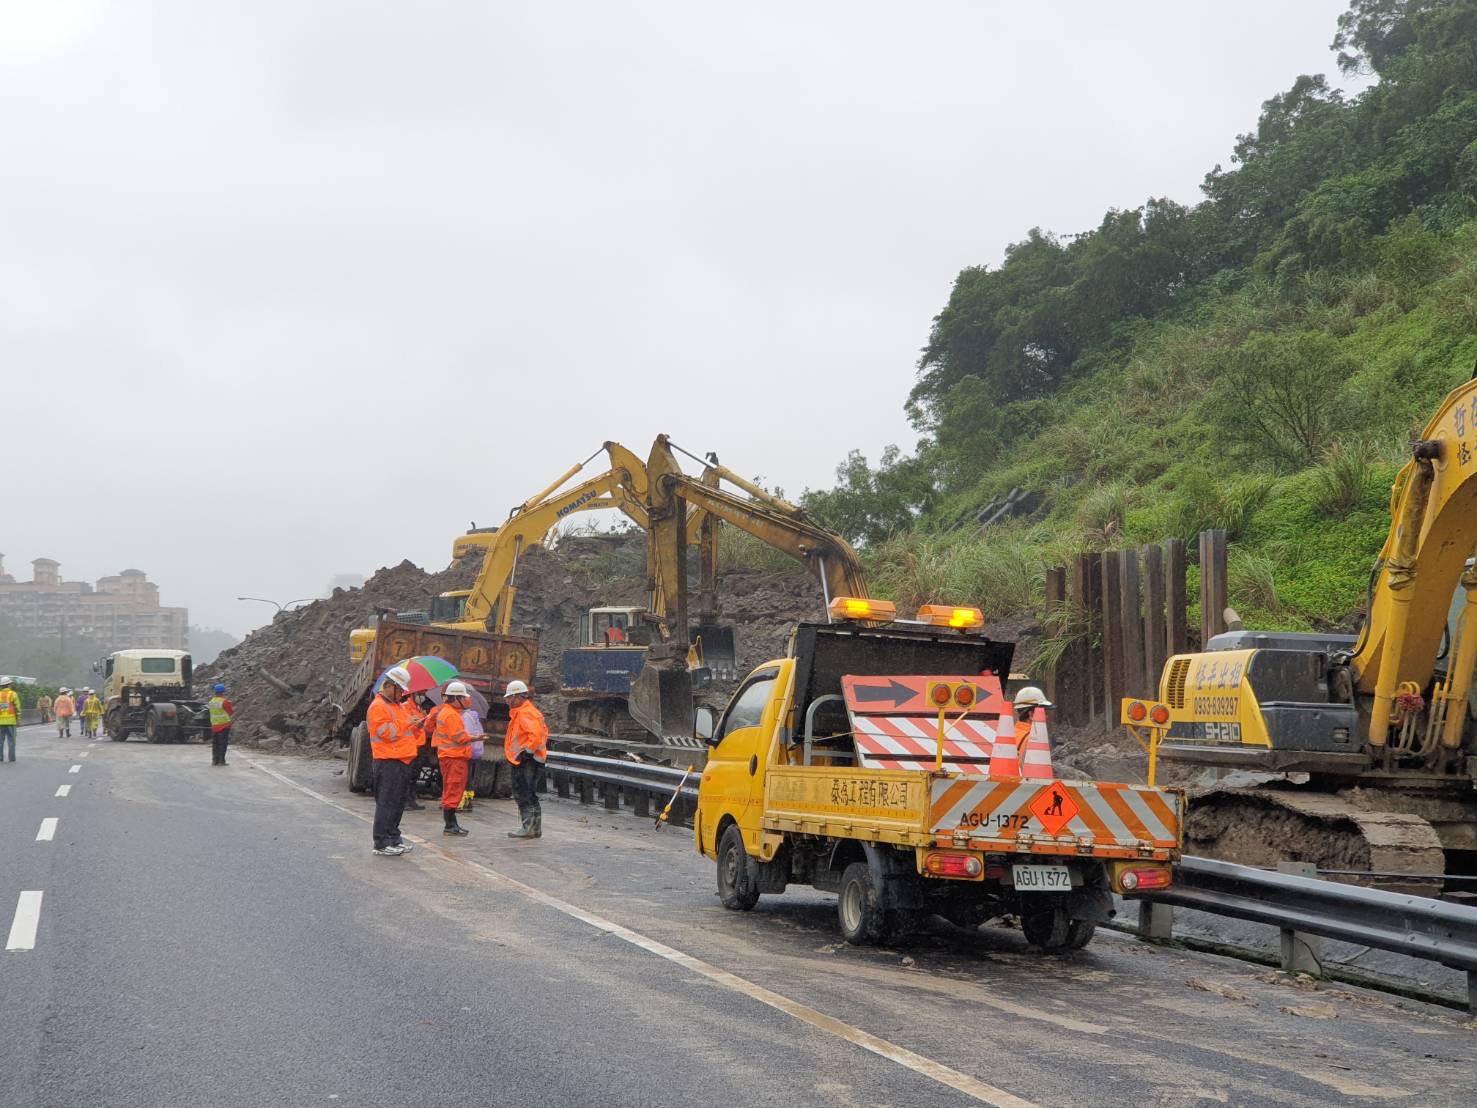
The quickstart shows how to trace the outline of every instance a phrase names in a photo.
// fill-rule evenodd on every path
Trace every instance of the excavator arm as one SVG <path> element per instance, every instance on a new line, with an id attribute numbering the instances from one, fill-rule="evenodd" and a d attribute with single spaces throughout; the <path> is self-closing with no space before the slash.
<path id="1" fill-rule="evenodd" d="M 1448 655 L 1446 675 L 1435 690 L 1425 739 L 1415 740 L 1408 734 L 1395 736 L 1405 754 L 1414 740 L 1431 748 L 1420 753 L 1433 754 L 1437 735 L 1444 756 L 1460 747 L 1463 721 L 1477 655 L 1477 576 L 1468 565 L 1477 548 L 1477 382 L 1477 378 L 1451 391 L 1412 448 L 1412 456 L 1391 488 L 1391 527 L 1380 556 L 1376 589 L 1352 659 L 1359 692 L 1372 697 L 1368 739 L 1372 754 L 1384 756 L 1393 728 L 1410 716 L 1410 698 L 1420 696 L 1435 676 L 1453 593 L 1459 584 L 1465 589 L 1465 603 Z"/>
<path id="2" fill-rule="evenodd" d="M 868 596 L 865 575 L 855 553 L 843 538 L 809 519 L 803 510 L 742 479 L 736 479 L 710 455 L 700 478 L 682 472 L 668 436 L 657 437 L 648 460 L 648 581 L 651 595 L 650 610 L 659 618 L 662 644 L 653 647 L 632 688 L 629 705 L 632 716 L 657 735 L 691 736 L 693 712 L 692 685 L 687 669 L 689 642 L 687 556 L 690 511 L 704 512 L 699 538 L 702 573 L 700 620 L 712 618 L 716 607 L 716 522 L 731 525 L 794 557 L 817 575 L 826 601 L 838 595 Z M 738 485 L 751 495 L 743 497 L 720 487 L 724 479 Z M 705 656 L 713 655 L 704 638 Z"/>

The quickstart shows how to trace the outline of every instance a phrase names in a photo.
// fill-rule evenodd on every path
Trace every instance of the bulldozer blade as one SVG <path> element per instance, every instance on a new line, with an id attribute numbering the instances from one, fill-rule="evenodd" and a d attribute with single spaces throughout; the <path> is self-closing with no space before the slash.
<path id="1" fill-rule="evenodd" d="M 660 739 L 673 745 L 691 745 L 695 728 L 695 710 L 692 679 L 682 658 L 648 661 L 632 683 L 628 704 L 629 713 L 638 723 Z"/>
<path id="2" fill-rule="evenodd" d="M 692 628 L 692 638 L 694 642 L 700 642 L 703 664 L 711 672 L 713 679 L 720 681 L 732 681 L 738 679 L 735 634 L 733 625 L 710 623 L 699 623 Z"/>

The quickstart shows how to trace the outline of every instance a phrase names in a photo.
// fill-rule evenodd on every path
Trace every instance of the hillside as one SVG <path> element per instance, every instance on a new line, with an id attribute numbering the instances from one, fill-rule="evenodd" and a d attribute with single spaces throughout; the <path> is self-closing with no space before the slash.
<path id="1" fill-rule="evenodd" d="M 1477 361 L 1477 0 L 1355 0 L 1333 31 L 1340 68 L 1376 78 L 1365 93 L 1347 98 L 1321 76 L 1302 76 L 1266 102 L 1254 130 L 1237 138 L 1232 166 L 1211 169 L 1196 207 L 1156 198 L 1131 211 L 1111 211 L 1088 233 L 1058 236 L 1037 228 L 1007 250 L 1003 265 L 961 271 L 928 337 L 906 405 L 921 438 L 911 455 L 892 449 L 873 467 L 855 453 L 840 468 L 835 489 L 807 493 L 806 505 L 866 548 L 878 589 L 904 603 L 941 597 L 981 603 L 993 614 L 1039 610 L 1044 570 L 1075 551 L 1143 543 L 1219 525 L 1232 533 L 1232 603 L 1260 624 L 1292 629 L 1341 625 L 1356 617 L 1388 522 L 1389 486 L 1413 438 L 1450 388 L 1471 376 Z M 1035 493 L 1038 507 L 1026 517 L 981 528 L 980 511 L 1014 489 Z"/>

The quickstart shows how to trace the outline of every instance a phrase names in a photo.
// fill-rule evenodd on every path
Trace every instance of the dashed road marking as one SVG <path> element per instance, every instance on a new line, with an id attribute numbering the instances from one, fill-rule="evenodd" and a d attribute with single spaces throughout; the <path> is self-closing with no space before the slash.
<path id="1" fill-rule="evenodd" d="M 28 951 L 34 948 L 38 929 L 43 892 L 31 890 L 20 893 L 6 945 L 6 952 Z"/>
<path id="2" fill-rule="evenodd" d="M 996 1108 L 1038 1108 L 1033 1102 L 1014 1095 L 785 996 L 535 888 L 480 863 L 450 853 L 421 838 L 421 845 L 445 860 L 468 867 L 498 885 L 682 967 L 725 988 L 748 997 L 789 1016 Z M 373 822 L 364 815 L 249 758 L 248 764 L 275 779 L 363 822 Z"/>
<path id="3" fill-rule="evenodd" d="M 68 784 L 66 785 L 59 786 L 54 796 L 64 798 L 69 795 L 72 786 Z"/>
<path id="4" fill-rule="evenodd" d="M 69 768 L 68 772 L 74 774 L 79 773 L 82 768 L 80 764 L 74 764 Z"/>
<path id="5" fill-rule="evenodd" d="M 90 756 L 90 751 L 85 750 L 78 753 L 78 757 L 84 758 Z"/>
<path id="6" fill-rule="evenodd" d="M 42 821 L 36 837 L 36 841 L 53 841 L 57 829 L 58 821 L 58 817 L 46 817 Z"/>

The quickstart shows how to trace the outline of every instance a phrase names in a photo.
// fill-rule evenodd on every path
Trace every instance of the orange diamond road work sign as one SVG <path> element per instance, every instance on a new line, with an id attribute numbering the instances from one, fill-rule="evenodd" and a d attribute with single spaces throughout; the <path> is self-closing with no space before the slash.
<path id="1" fill-rule="evenodd" d="M 1078 807 L 1069 790 L 1057 781 L 1044 786 L 1028 804 L 1028 808 L 1048 833 L 1053 836 L 1059 835 L 1064 827 L 1078 814 Z"/>

